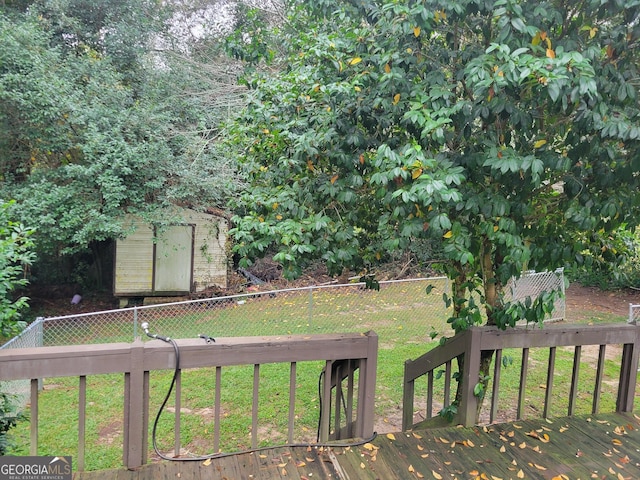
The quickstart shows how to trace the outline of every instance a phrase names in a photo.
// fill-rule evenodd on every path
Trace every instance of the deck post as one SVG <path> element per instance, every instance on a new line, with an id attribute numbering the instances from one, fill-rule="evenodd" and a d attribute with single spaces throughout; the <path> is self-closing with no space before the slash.
<path id="1" fill-rule="evenodd" d="M 134 469 L 144 464 L 146 459 L 146 453 L 144 448 L 146 433 L 144 429 L 146 424 L 145 395 L 144 350 L 144 344 L 138 338 L 132 345 L 130 356 L 130 367 L 125 376 L 125 416 L 124 423 L 125 427 L 123 455 L 123 463 L 129 469 Z"/>
<path id="2" fill-rule="evenodd" d="M 462 392 L 460 405 L 458 405 L 458 414 L 455 421 L 464 426 L 469 427 L 475 425 L 478 400 L 474 393 L 475 384 L 479 381 L 481 352 L 482 327 L 471 327 L 464 333 L 466 346 L 464 356 L 464 363 L 462 375 Z"/>
<path id="3" fill-rule="evenodd" d="M 409 367 L 413 362 L 413 360 L 405 360 L 404 369 L 403 408 L 402 419 L 402 430 L 405 431 L 410 429 L 413 424 L 413 413 L 415 394 L 415 380 L 409 376 Z"/>
<path id="4" fill-rule="evenodd" d="M 636 326 L 636 333 L 632 343 L 628 343 L 623 346 L 623 352 L 620 370 L 620 375 L 618 393 L 616 404 L 616 412 L 629 412 L 633 411 L 636 384 L 636 380 L 638 368 L 640 351 L 640 329 Z"/>
<path id="5" fill-rule="evenodd" d="M 370 331 L 366 334 L 368 338 L 367 351 L 367 357 L 360 360 L 360 373 L 358 391 L 358 402 L 357 425 L 355 435 L 361 438 L 367 438 L 373 435 L 374 430 L 375 412 L 375 398 L 377 369 L 378 337 L 374 331 Z"/>

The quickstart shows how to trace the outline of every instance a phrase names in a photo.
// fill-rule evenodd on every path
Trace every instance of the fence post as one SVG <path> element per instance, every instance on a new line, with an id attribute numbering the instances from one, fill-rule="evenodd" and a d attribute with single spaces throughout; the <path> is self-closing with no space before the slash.
<path id="1" fill-rule="evenodd" d="M 313 330 L 312 331 L 313 314 L 313 287 L 309 287 L 309 291 L 308 312 L 308 325 L 309 327 L 308 331 L 310 334 Z"/>
<path id="2" fill-rule="evenodd" d="M 133 309 L 133 340 L 137 339 L 138 337 L 138 310 L 136 306 L 134 306 Z"/>

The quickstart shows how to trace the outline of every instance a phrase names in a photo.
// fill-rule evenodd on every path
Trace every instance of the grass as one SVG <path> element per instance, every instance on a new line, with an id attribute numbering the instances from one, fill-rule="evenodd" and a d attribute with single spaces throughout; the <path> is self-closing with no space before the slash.
<path id="1" fill-rule="evenodd" d="M 441 305 L 441 294 L 424 295 L 425 284 L 405 283 L 379 292 L 355 290 L 347 292 L 330 289 L 314 291 L 312 297 L 306 292 L 261 299 L 248 299 L 243 303 L 152 319 L 154 331 L 175 336 L 169 329 L 178 324 L 183 338 L 203 332 L 216 337 L 219 333 L 229 336 L 337 332 L 374 330 L 380 337 L 375 408 L 378 423 L 392 431 L 398 431 L 401 414 L 403 366 L 405 360 L 417 357 L 437 345 L 429 333 L 450 334 L 445 321 L 448 315 Z M 122 463 L 123 383 L 121 375 L 102 375 L 88 378 L 86 463 L 85 468 L 91 470 L 119 467 Z M 56 378 L 46 380 L 40 398 L 39 455 L 75 455 L 77 447 L 77 378 Z M 201 455 L 213 453 L 215 368 L 182 371 L 182 388 L 181 443 L 190 453 Z M 251 404 L 254 367 L 225 367 L 222 374 L 222 415 L 220 426 L 222 436 L 221 451 L 243 450 L 251 446 Z M 260 370 L 259 445 L 286 443 L 289 369 L 287 365 L 261 365 Z M 320 361 L 297 364 L 295 424 L 294 440 L 299 441 L 315 441 L 320 402 L 318 391 L 318 376 L 324 365 Z M 548 350 L 531 350 L 525 416 L 540 416 L 544 398 Z M 505 419 L 515 411 L 519 383 L 520 351 L 505 351 L 504 355 L 513 358 L 513 364 L 502 371 L 499 410 Z M 151 425 L 170 385 L 172 371 L 152 372 L 150 383 L 150 421 Z M 157 441 L 160 451 L 171 454 L 173 450 L 173 413 L 166 409 L 159 420 Z M 578 396 L 578 410 L 590 410 L 589 385 L 593 385 L 594 359 L 583 357 L 580 381 L 587 389 Z M 17 445 L 9 454 L 29 455 L 29 424 L 24 422 L 11 432 Z M 567 406 L 560 400 L 568 397 L 568 381 L 554 382 L 552 416 L 565 415 Z M 555 373 L 559 381 L 570 377 L 573 351 L 558 349 Z M 624 318 L 599 314 L 584 315 L 579 323 L 622 322 Z M 606 361 L 607 380 L 617 381 L 620 359 L 614 355 Z M 614 411 L 615 397 L 603 394 L 601 411 Z M 99 339 L 104 336 L 85 324 L 80 327 L 85 338 Z M 172 397 L 167 404 L 171 409 L 175 404 Z"/>

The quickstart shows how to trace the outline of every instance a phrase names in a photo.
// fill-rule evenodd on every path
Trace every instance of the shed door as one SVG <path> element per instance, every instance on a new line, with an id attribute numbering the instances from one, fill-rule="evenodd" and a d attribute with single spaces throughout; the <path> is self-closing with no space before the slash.
<path id="1" fill-rule="evenodd" d="M 193 239 L 194 227 L 190 225 L 177 225 L 168 227 L 156 244 L 154 286 L 154 292 L 190 292 L 191 284 L 191 276 L 193 261 Z"/>

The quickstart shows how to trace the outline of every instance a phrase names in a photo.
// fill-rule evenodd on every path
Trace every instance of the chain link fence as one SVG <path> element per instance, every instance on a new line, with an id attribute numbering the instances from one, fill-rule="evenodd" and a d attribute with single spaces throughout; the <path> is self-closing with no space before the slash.
<path id="1" fill-rule="evenodd" d="M 637 324 L 640 320 L 640 304 L 629 304 L 629 314 L 628 323 L 632 323 Z"/>
<path id="2" fill-rule="evenodd" d="M 429 343 L 434 337 L 451 334 L 447 321 L 453 311 L 445 306 L 443 295 L 450 294 L 450 284 L 446 277 L 425 278 L 391 281 L 381 281 L 379 290 L 367 289 L 364 283 L 304 287 L 119 309 L 114 310 L 57 317 L 38 318 L 24 331 L 0 348 L 15 348 L 123 342 L 130 342 L 139 337 L 146 339 L 142 326 L 146 321 L 150 332 L 174 338 L 193 338 L 204 335 L 216 337 L 337 333 L 375 331 L 379 336 L 381 348 L 391 348 L 395 345 L 410 343 Z M 528 296 L 535 297 L 544 291 L 561 290 L 564 294 L 564 281 L 562 270 L 540 273 L 528 272 L 507 289 L 512 300 L 522 300 Z M 2 389 L 22 395 L 29 393 L 29 381 L 2 385 Z M 547 320 L 562 320 L 565 315 L 564 296 L 558 299 L 554 315 Z"/>

